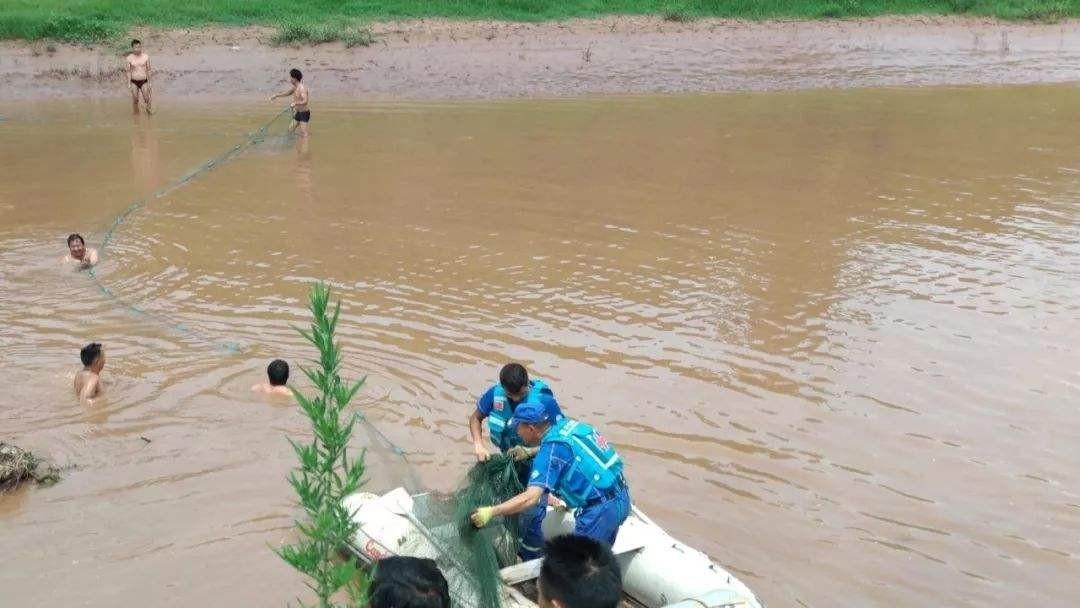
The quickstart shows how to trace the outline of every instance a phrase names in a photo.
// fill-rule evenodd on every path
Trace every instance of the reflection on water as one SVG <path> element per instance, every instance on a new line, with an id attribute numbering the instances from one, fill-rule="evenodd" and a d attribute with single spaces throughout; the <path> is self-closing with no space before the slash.
<path id="1" fill-rule="evenodd" d="M 162 177 L 159 166 L 159 149 L 157 128 L 152 117 L 139 114 L 134 114 L 132 118 L 133 126 L 131 130 L 131 158 L 132 174 L 138 187 L 138 195 L 142 197 L 149 196 L 163 184 Z"/>
<path id="2" fill-rule="evenodd" d="M 310 207 L 315 204 L 314 197 L 312 171 L 312 161 L 310 147 L 310 138 L 304 137 L 296 137 L 295 145 L 296 159 L 294 171 L 296 187 L 300 195 L 297 203 Z"/>
<path id="3" fill-rule="evenodd" d="M 261 400 L 248 390 L 275 356 L 299 362 L 312 355 L 292 326 L 304 324 L 307 286 L 328 278 L 344 301 L 341 330 L 348 376 L 368 375 L 362 406 L 434 487 L 446 489 L 470 462 L 465 421 L 472 401 L 507 359 L 521 360 L 551 383 L 568 411 L 601 427 L 625 453 L 636 501 L 675 533 L 739 572 L 773 606 L 986 605 L 995 602 L 1075 605 L 1079 464 L 1075 343 L 1080 336 L 1080 192 L 1075 147 L 1080 94 L 1062 87 L 981 90 L 829 91 L 685 98 L 325 107 L 309 142 L 273 139 L 133 215 L 119 230 L 98 273 L 119 295 L 148 312 L 137 316 L 54 263 L 67 232 L 82 231 L 93 246 L 122 206 L 235 144 L 266 118 L 259 108 L 209 113 L 199 106 L 132 124 L 119 105 L 42 107 L 43 124 L 4 123 L 0 148 L 20 179 L 0 182 L 0 206 L 8 210 L 0 234 L 0 341 L 9 387 L 0 414 L 10 438 L 79 466 L 60 486 L 0 500 L 1 541 L 35 549 L 0 577 L 22 606 L 69 601 L 105 606 L 167 596 L 170 603 L 267 604 L 302 593 L 299 582 L 266 547 L 286 540 L 295 510 L 284 478 L 293 458 L 284 437 L 304 428 L 295 409 Z M 69 393 L 79 345 L 99 339 L 109 350 L 109 397 L 94 411 L 81 410 Z M 389 484 L 394 466 L 372 466 L 372 487 Z"/>

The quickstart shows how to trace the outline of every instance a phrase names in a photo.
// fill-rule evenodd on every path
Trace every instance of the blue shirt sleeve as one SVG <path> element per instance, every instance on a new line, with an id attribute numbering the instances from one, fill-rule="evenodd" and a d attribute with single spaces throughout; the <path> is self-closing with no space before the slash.
<path id="1" fill-rule="evenodd" d="M 494 404 L 494 398 L 495 386 L 493 385 L 478 399 L 476 406 L 477 411 L 481 414 L 481 417 L 487 417 L 490 413 Z"/>
<path id="2" fill-rule="evenodd" d="M 566 445 L 562 443 L 548 443 L 542 445 L 534 459 L 528 485 L 540 487 L 548 492 L 553 492 L 558 485 L 560 479 L 569 466 L 573 458 L 572 450 Z"/>

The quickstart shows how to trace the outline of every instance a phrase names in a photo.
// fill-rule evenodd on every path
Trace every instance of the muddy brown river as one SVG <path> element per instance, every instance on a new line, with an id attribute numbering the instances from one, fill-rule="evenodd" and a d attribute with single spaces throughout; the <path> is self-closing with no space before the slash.
<path id="1" fill-rule="evenodd" d="M 305 594 L 303 583 L 270 549 L 291 539 L 295 506 L 286 478 L 294 458 L 285 436 L 301 436 L 306 424 L 289 401 L 269 401 L 249 391 L 273 357 L 299 362 L 313 354 L 291 326 L 306 323 L 305 293 L 315 279 L 330 280 L 344 308 L 340 331 L 349 376 L 369 375 L 358 404 L 407 455 L 426 486 L 448 490 L 471 463 L 465 416 L 504 361 L 517 359 L 551 383 L 568 413 L 601 427 L 624 455 L 634 499 L 660 524 L 739 574 L 772 607 L 1074 605 L 1080 603 L 1080 167 L 1080 90 L 1070 86 L 746 93 L 714 96 L 460 103 L 314 104 L 311 143 L 302 146 L 277 135 L 132 214 L 114 232 L 94 279 L 60 266 L 66 234 L 81 231 L 95 248 L 124 208 L 229 148 L 273 115 L 273 106 L 188 103 L 136 120 L 121 101 L 5 106 L 0 127 L 0 366 L 0 437 L 74 466 L 57 487 L 25 489 L 0 498 L 0 604 L 7 606 L 278 606 Z M 105 343 L 107 396 L 89 408 L 79 405 L 70 389 L 82 344 Z M 393 475 L 374 458 L 371 486 L 387 485 Z"/>

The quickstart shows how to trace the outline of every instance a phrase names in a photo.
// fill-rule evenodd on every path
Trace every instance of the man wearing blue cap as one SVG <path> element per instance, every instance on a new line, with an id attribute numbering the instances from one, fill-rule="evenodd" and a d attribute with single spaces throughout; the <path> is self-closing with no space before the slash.
<path id="1" fill-rule="evenodd" d="M 489 458 L 490 452 L 484 441 L 482 429 L 486 420 L 491 442 L 502 452 L 514 459 L 517 463 L 519 479 L 523 486 L 527 485 L 531 469 L 530 461 L 538 450 L 526 446 L 510 420 L 525 402 L 541 408 L 551 420 L 561 420 L 563 415 L 551 389 L 540 379 L 530 379 L 524 366 L 518 363 L 508 363 L 500 370 L 499 382 L 493 385 L 481 396 L 469 418 L 470 433 L 477 461 L 484 461 Z M 546 512 L 546 501 L 523 513 L 519 519 L 521 530 L 540 529 Z M 520 539 L 522 556 L 538 555 L 542 552 L 543 538 L 538 536 L 531 543 L 524 536 Z"/>
<path id="2" fill-rule="evenodd" d="M 575 534 L 588 537 L 610 545 L 614 543 L 619 528 L 630 513 L 631 501 L 622 470 L 621 458 L 605 438 L 587 424 L 566 418 L 553 419 L 541 403 L 525 402 L 518 406 L 511 421 L 527 446 L 538 446 L 526 490 L 501 504 L 479 508 L 471 514 L 472 524 L 482 528 L 496 515 L 513 515 L 535 508 L 549 492 L 565 502 L 569 508 L 575 509 Z M 543 546 L 541 520 L 529 526 L 523 533 L 522 546 Z M 539 552 L 522 552 L 525 559 L 539 556 Z"/>

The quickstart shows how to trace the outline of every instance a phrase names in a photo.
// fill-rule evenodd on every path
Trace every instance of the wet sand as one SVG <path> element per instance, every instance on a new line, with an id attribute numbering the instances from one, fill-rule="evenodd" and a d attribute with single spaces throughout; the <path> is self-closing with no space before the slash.
<path id="1" fill-rule="evenodd" d="M 154 60 L 156 93 L 164 100 L 190 96 L 257 97 L 279 88 L 286 70 L 297 66 L 307 72 L 309 84 L 317 98 L 403 99 L 532 97 L 913 85 L 1039 83 L 1080 80 L 1080 23 L 1073 21 L 1050 25 L 1007 23 L 978 19 L 915 17 L 843 21 L 753 23 L 717 20 L 676 23 L 646 17 L 615 17 L 597 20 L 537 24 L 434 21 L 377 24 L 375 46 L 347 49 L 340 44 L 277 48 L 268 44 L 272 31 L 258 28 L 136 32 Z M 0 42 L 1 100 L 124 95 L 126 83 L 116 49 Z"/>

